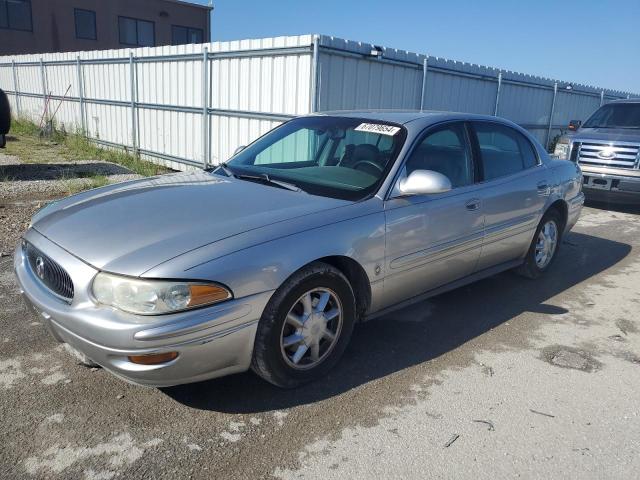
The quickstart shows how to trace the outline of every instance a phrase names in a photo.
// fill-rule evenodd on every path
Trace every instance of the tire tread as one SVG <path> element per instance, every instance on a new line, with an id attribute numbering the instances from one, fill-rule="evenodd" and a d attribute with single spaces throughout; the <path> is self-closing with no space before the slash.
<path id="1" fill-rule="evenodd" d="M 355 313 L 355 297 L 351 286 L 347 278 L 341 271 L 330 265 L 322 262 L 314 262 L 297 271 L 278 288 L 269 301 L 261 317 L 256 334 L 251 365 L 251 369 L 265 380 L 277 386 L 285 388 L 293 388 L 311 380 L 304 380 L 287 378 L 274 370 L 269 359 L 269 337 L 272 333 L 273 328 L 277 328 L 279 309 L 291 291 L 303 282 L 311 278 L 319 276 L 333 279 L 343 283 L 348 287 L 351 294 L 349 299 L 340 298 L 343 303 L 343 310 Z M 348 322 L 343 318 L 343 331 L 339 341 L 343 342 L 343 335 L 350 337 L 354 321 Z M 325 370 L 338 360 L 342 352 L 338 352 L 338 357 L 332 361 L 329 357 L 324 362 L 321 369 Z M 344 305 L 347 300 L 352 305 Z M 349 323 L 349 328 L 344 328 Z"/>

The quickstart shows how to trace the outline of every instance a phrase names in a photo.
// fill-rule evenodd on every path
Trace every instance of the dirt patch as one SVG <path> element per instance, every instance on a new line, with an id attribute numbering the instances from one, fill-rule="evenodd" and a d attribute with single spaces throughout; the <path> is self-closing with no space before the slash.
<path id="1" fill-rule="evenodd" d="M 590 353 L 582 350 L 566 346 L 556 345 L 545 348 L 542 352 L 542 359 L 550 364 L 558 367 L 579 370 L 586 372 L 592 372 L 600 368 L 602 364 L 593 358 Z"/>
<path id="2" fill-rule="evenodd" d="M 637 333 L 638 329 L 634 322 L 628 319 L 618 319 L 615 323 L 617 327 L 625 336 L 631 333 Z"/>
<path id="3" fill-rule="evenodd" d="M 97 161 L 83 161 L 81 162 L 69 162 L 38 164 L 9 163 L 0 164 L 0 179 L 5 179 L 11 181 L 56 180 L 61 180 L 73 178 L 89 178 L 96 175 L 105 175 L 103 176 L 126 174 L 132 174 L 130 170 L 119 165 L 107 162 Z"/>

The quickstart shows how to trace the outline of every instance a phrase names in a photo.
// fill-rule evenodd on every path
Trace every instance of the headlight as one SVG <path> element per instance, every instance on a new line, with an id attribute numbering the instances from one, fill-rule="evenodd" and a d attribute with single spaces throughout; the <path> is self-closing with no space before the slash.
<path id="1" fill-rule="evenodd" d="M 569 152 L 570 144 L 568 143 L 562 143 L 559 141 L 556 145 L 554 151 L 554 156 L 561 160 L 567 160 L 569 157 Z"/>
<path id="2" fill-rule="evenodd" d="M 198 282 L 189 282 L 158 280 L 145 280 L 120 276 L 101 272 L 97 274 L 92 283 L 92 292 L 95 299 L 98 303 L 111 306 L 127 312 L 142 315 L 154 315 L 171 313 L 216 303 L 229 299 L 233 296 L 229 290 L 218 284 Z"/>

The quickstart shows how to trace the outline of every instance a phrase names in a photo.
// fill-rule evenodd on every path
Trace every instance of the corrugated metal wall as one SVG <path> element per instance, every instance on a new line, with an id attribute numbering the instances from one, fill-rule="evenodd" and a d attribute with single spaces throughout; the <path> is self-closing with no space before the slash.
<path id="1" fill-rule="evenodd" d="M 84 130 L 89 137 L 105 146 L 122 146 L 139 152 L 142 156 L 175 168 L 217 163 L 229 157 L 237 147 L 248 143 L 290 117 L 311 112 L 312 36 L 308 35 L 194 45 L 6 57 L 0 59 L 0 87 L 9 92 L 13 112 L 39 123 L 44 107 L 43 91 L 50 95 L 51 110 L 60 107 L 55 119 L 58 126 L 63 126 L 67 131 Z M 209 54 L 204 62 L 205 48 Z"/>
<path id="2" fill-rule="evenodd" d="M 215 164 L 228 158 L 238 146 L 246 144 L 288 118 L 318 110 L 365 109 L 426 109 L 460 111 L 504 116 L 524 126 L 545 143 L 572 119 L 585 119 L 604 101 L 627 97 L 628 93 L 606 90 L 386 48 L 377 48 L 379 55 L 372 55 L 373 45 L 325 36 L 303 35 L 194 45 L 6 57 L 0 59 L 0 87 L 8 91 L 14 112 L 38 122 L 45 106 L 44 92 L 51 95 L 51 111 L 60 106 L 55 122 L 69 130 L 82 130 L 96 142 L 109 147 L 121 146 L 174 168 Z"/>
<path id="3" fill-rule="evenodd" d="M 422 60 L 420 55 L 407 52 L 387 49 L 385 53 L 386 62 L 377 61 L 370 56 L 372 45 L 339 39 L 332 37 L 322 36 L 319 43 L 321 48 L 318 63 L 318 81 L 319 110 L 370 109 L 420 109 L 419 105 L 422 85 L 422 71 L 416 68 L 415 63 L 421 64 Z"/>

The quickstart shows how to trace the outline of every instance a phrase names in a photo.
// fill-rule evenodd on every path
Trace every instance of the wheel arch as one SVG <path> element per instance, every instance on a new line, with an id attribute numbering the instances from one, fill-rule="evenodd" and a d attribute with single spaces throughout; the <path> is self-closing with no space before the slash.
<path id="1" fill-rule="evenodd" d="M 545 216 L 548 212 L 553 211 L 557 212 L 560 217 L 562 224 L 560 229 L 562 233 L 567 225 L 568 217 L 568 206 L 565 200 L 561 199 L 557 199 L 548 206 L 545 212 Z"/>
<path id="2" fill-rule="evenodd" d="M 305 268 L 315 263 L 323 263 L 329 265 L 338 270 L 346 277 L 353 291 L 356 304 L 356 312 L 357 320 L 362 319 L 368 311 L 371 305 L 372 297 L 372 291 L 369 278 L 364 268 L 357 260 L 345 255 L 329 255 L 309 261 L 302 265 L 290 274 L 286 279 L 282 281 L 281 286 L 285 284 L 289 279 Z"/>
<path id="3" fill-rule="evenodd" d="M 360 263 L 350 257 L 342 255 L 333 255 L 319 258 L 315 261 L 328 264 L 341 271 L 349 281 L 354 292 L 356 303 L 356 310 L 358 319 L 362 318 L 369 308 L 371 304 L 371 285 L 367 273 Z"/>

